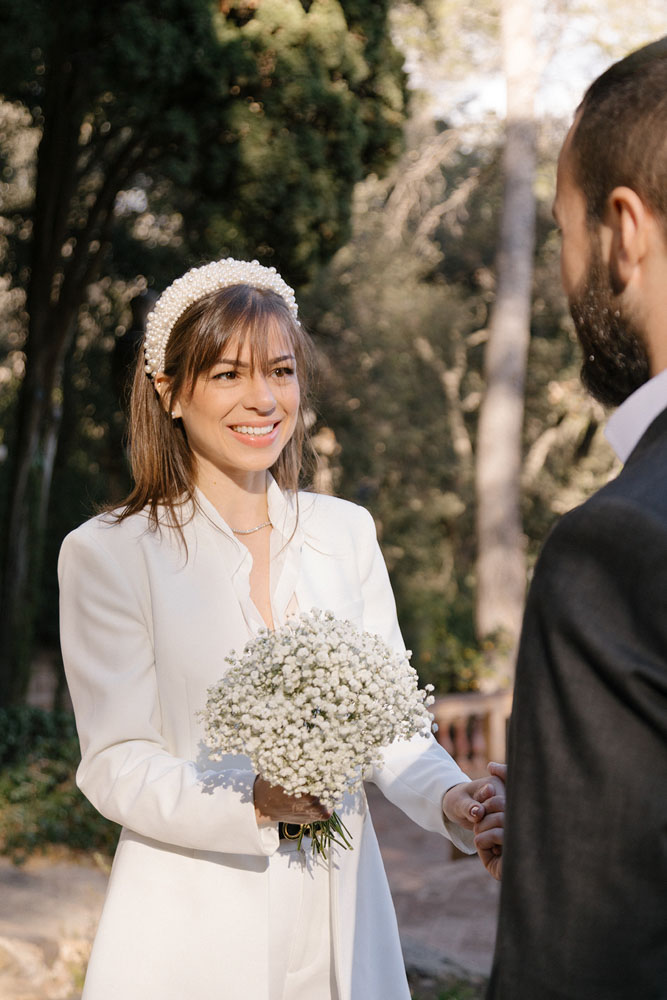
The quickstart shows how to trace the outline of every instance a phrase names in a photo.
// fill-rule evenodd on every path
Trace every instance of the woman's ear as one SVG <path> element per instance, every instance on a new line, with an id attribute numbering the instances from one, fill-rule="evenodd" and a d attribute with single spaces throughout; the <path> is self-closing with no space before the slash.
<path id="1" fill-rule="evenodd" d="M 154 380 L 154 386 L 163 407 L 166 411 L 170 411 L 171 419 L 177 419 L 181 417 L 181 409 L 179 401 L 171 399 L 171 382 L 170 378 L 162 373 L 159 373 Z"/>

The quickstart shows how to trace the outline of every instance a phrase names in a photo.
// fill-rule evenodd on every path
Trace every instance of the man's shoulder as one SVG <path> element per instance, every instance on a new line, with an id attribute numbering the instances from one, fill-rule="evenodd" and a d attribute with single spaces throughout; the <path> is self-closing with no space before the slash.
<path id="1" fill-rule="evenodd" d="M 575 581 L 577 573 L 583 572 L 585 567 L 617 566 L 621 564 L 647 567 L 667 555 L 667 452 L 664 463 L 636 463 L 623 469 L 619 475 L 589 497 L 585 502 L 566 513 L 556 522 L 545 541 L 539 562 L 540 571 L 556 572 L 559 568 Z"/>
<path id="2" fill-rule="evenodd" d="M 662 521 L 667 521 L 667 432 L 645 436 L 618 475 L 590 497 L 582 506 L 582 511 L 586 516 L 617 510 L 625 510 L 633 516 L 645 516 Z"/>

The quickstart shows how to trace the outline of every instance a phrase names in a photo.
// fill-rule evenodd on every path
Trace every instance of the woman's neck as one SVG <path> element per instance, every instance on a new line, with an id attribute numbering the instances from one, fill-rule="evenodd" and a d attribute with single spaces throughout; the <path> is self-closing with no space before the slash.
<path id="1" fill-rule="evenodd" d="M 247 531 L 268 520 L 268 506 L 267 493 L 268 477 L 266 471 L 244 473 L 233 479 L 219 470 L 199 467 L 196 485 L 211 503 L 229 526 L 233 529 Z"/>

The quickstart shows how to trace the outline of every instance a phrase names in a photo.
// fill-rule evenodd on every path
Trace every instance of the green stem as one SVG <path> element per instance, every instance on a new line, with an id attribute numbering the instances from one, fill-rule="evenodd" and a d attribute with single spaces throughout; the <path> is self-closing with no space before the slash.
<path id="1" fill-rule="evenodd" d="M 320 855 L 326 860 L 328 851 L 332 843 L 344 849 L 353 849 L 351 834 L 335 811 L 331 817 L 327 820 L 302 826 L 297 843 L 297 848 L 302 850 L 302 842 L 306 830 L 310 827 L 312 840 L 311 849 L 313 855 Z"/>

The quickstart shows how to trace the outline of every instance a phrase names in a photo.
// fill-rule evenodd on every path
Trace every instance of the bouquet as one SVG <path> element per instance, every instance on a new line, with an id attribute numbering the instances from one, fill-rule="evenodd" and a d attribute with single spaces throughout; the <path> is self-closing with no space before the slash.
<path id="1" fill-rule="evenodd" d="M 233 651 L 224 659 L 230 668 L 218 683 L 209 688 L 206 707 L 199 715 L 205 726 L 204 742 L 215 760 L 230 752 L 248 755 L 256 772 L 271 784 L 280 785 L 291 795 L 316 795 L 327 809 L 339 808 L 346 791 L 353 792 L 361 786 L 364 768 L 379 761 L 381 750 L 397 739 L 430 734 L 433 717 L 427 708 L 433 701 L 431 684 L 420 690 L 416 672 L 409 662 L 410 653 L 399 654 L 376 635 L 360 631 L 352 624 L 316 610 L 301 614 L 276 631 L 264 629 L 246 645 L 240 656 Z M 350 848 L 349 834 L 335 811 L 330 819 L 312 826 L 312 850 L 325 856 L 331 842 Z"/>

